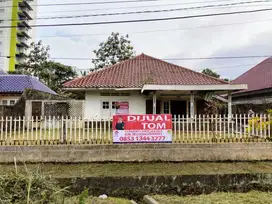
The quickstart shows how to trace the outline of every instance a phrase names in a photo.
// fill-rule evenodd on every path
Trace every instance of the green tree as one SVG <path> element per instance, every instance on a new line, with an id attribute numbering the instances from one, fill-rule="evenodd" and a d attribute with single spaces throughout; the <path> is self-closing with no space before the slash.
<path id="1" fill-rule="evenodd" d="M 51 61 L 49 60 L 50 54 L 49 56 L 50 46 L 44 46 L 40 40 L 38 43 L 31 43 L 29 54 L 26 55 L 23 63 L 19 64 L 16 68 L 15 72 L 12 74 L 25 74 L 34 76 L 53 90 L 59 93 L 61 93 L 62 84 L 67 81 L 72 79 L 76 77 L 76 73 L 71 66 L 67 66 L 58 62 Z"/>
<path id="2" fill-rule="evenodd" d="M 17 66 L 15 71 L 13 72 L 20 74 L 30 74 L 34 76 L 39 76 L 41 72 L 47 71 L 43 69 L 43 66 L 46 61 L 47 63 L 49 56 L 50 58 L 49 51 L 50 50 L 49 46 L 44 46 L 42 45 L 42 41 L 40 41 L 37 43 L 32 42 L 29 49 L 30 49 L 30 52 L 26 55 L 25 56 L 25 60 Z"/>
<path id="3" fill-rule="evenodd" d="M 61 89 L 63 88 L 63 84 L 68 81 L 71 80 L 77 76 L 77 75 L 74 69 L 70 66 L 65 65 L 61 63 L 52 61 L 47 61 L 49 62 L 45 62 L 44 67 L 47 70 L 51 72 L 46 72 L 44 76 L 40 76 L 45 80 L 48 80 L 46 84 L 52 89 L 57 92 L 60 93 L 61 93 Z"/>
<path id="4" fill-rule="evenodd" d="M 216 72 L 211 70 L 212 69 L 207 68 L 203 70 L 202 73 L 213 77 L 218 78 L 220 79 L 220 75 Z M 226 78 L 223 78 L 225 79 L 221 79 L 227 82 L 230 82 L 230 80 Z"/>
<path id="5" fill-rule="evenodd" d="M 230 80 L 226 78 L 222 79 L 227 82 L 230 82 Z"/>
<path id="6" fill-rule="evenodd" d="M 100 43 L 98 51 L 97 49 L 93 51 L 96 56 L 96 59 L 93 59 L 92 62 L 95 66 L 95 70 L 103 68 L 107 66 L 113 65 L 121 61 L 129 59 L 135 55 L 135 52 L 130 40 L 128 39 L 129 37 L 128 35 L 124 36 L 122 36 L 118 33 L 113 32 L 108 38 L 105 42 Z"/>
<path id="7" fill-rule="evenodd" d="M 210 69 L 207 68 L 203 70 L 202 73 L 216 78 L 220 78 L 220 75 L 219 74 L 215 72 Z"/>
<path id="8" fill-rule="evenodd" d="M 80 71 L 81 76 L 87 76 L 89 72 L 87 71 Z"/>

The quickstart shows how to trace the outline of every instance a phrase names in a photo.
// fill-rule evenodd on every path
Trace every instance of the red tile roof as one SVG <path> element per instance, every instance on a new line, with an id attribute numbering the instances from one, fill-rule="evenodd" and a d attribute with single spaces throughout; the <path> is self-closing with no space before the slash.
<path id="1" fill-rule="evenodd" d="M 227 83 L 219 79 L 214 78 L 192 70 L 157 59 L 144 54 L 140 55 L 112 66 L 91 73 L 87 76 L 80 78 L 75 79 L 64 84 L 65 88 L 141 88 L 145 84 L 168 85 L 202 85 L 223 84 L 227 84 Z"/>
<path id="2" fill-rule="evenodd" d="M 269 58 L 263 61 L 254 67 L 237 78 L 233 81 L 230 83 L 235 84 L 248 84 L 248 89 L 237 92 L 235 93 L 242 93 L 260 90 L 270 88 L 272 88 L 272 57 Z"/>

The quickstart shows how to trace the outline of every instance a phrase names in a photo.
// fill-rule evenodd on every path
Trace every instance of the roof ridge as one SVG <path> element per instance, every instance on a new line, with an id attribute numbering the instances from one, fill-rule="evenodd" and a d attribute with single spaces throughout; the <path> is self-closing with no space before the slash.
<path id="1" fill-rule="evenodd" d="M 143 55 L 153 59 L 158 60 L 164 63 L 174 66 L 185 69 L 185 70 L 195 73 L 211 78 L 212 78 L 220 82 L 222 82 L 228 84 L 229 84 L 229 83 L 223 80 L 209 75 L 199 72 L 196 71 L 182 66 L 171 63 L 158 58 L 153 57 L 145 54 L 143 54 Z"/>
<path id="2" fill-rule="evenodd" d="M 236 80 L 238 80 L 247 74 L 254 70 L 258 68 L 259 66 L 260 65 L 271 59 L 272 59 L 272 57 L 269 57 L 265 59 L 260 62 L 253 67 L 249 69 L 249 70 L 245 72 L 241 75 L 239 76 L 235 79 L 233 80 L 234 84 Z"/>
<path id="3" fill-rule="evenodd" d="M 30 84 L 32 88 L 33 90 L 34 88 L 34 86 L 31 80 L 30 81 L 31 76 L 29 75 L 25 75 L 25 76 Z"/>

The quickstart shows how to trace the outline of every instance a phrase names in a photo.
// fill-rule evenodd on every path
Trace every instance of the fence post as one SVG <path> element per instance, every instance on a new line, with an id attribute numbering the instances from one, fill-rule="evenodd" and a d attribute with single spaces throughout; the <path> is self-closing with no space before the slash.
<path id="1" fill-rule="evenodd" d="M 220 143 L 222 139 L 222 116 L 220 113 L 219 118 L 219 131 Z"/>
<path id="2" fill-rule="evenodd" d="M 267 117 L 265 113 L 264 115 L 264 135 L 265 141 L 267 138 Z"/>
<path id="3" fill-rule="evenodd" d="M 187 137 L 188 141 L 190 137 L 189 134 L 189 123 L 188 125 L 189 121 L 189 118 L 187 113 L 186 122 L 187 133 Z"/>
<path id="4" fill-rule="evenodd" d="M 38 117 L 37 115 L 35 119 L 36 120 L 36 124 L 35 127 L 36 125 L 35 131 L 36 129 L 35 134 L 35 139 L 37 143 L 38 139 Z"/>
<path id="5" fill-rule="evenodd" d="M 177 135 L 176 128 L 176 121 L 177 123 L 176 119 L 176 115 L 174 115 L 174 130 L 173 141 L 176 142 L 176 133 Z"/>
<path id="6" fill-rule="evenodd" d="M 205 122 L 205 115 L 204 113 L 202 118 L 203 122 L 203 136 L 202 137 L 204 138 L 202 138 L 205 142 L 206 136 L 205 128 L 206 129 L 205 125 L 206 127 Z"/>
<path id="7" fill-rule="evenodd" d="M 10 129 L 9 139 L 12 140 L 12 123 L 13 125 L 12 120 L 12 116 L 10 116 L 9 119 L 10 119 L 9 123 L 10 127 L 9 129 Z"/>
<path id="8" fill-rule="evenodd" d="M 199 125 L 199 129 L 198 132 L 197 139 L 201 141 L 202 135 L 202 133 L 201 128 L 202 130 L 201 125 L 202 125 L 201 120 L 201 116 L 199 113 L 199 123 L 198 121 Z"/>
<path id="9" fill-rule="evenodd" d="M 184 143 L 185 139 L 185 118 L 183 114 L 182 116 L 182 140 Z"/>
<path id="10" fill-rule="evenodd" d="M 262 140 L 263 136 L 263 130 L 262 126 L 263 122 L 263 116 L 264 115 L 260 114 L 260 137 Z"/>
<path id="11" fill-rule="evenodd" d="M 268 114 L 268 138 L 271 139 L 271 128 L 272 122 L 271 124 L 272 120 L 271 122 L 271 116 L 272 115 Z"/>
<path id="12" fill-rule="evenodd" d="M 244 114 L 244 134 L 246 138 L 248 138 L 246 134 L 246 114 Z"/>
<path id="13" fill-rule="evenodd" d="M 17 136 L 19 141 L 21 141 L 21 117 L 20 115 L 18 119 L 19 121 L 19 125 L 18 123 L 19 127 L 18 134 Z"/>
<path id="14" fill-rule="evenodd" d="M 217 140 L 218 129 L 217 125 L 218 119 L 218 115 L 216 113 L 215 118 L 215 132 L 216 138 Z"/>
<path id="15" fill-rule="evenodd" d="M 210 116 L 208 115 L 206 115 L 207 121 L 207 141 L 209 141 L 210 137 Z"/>
<path id="16" fill-rule="evenodd" d="M 3 139 L 4 127 L 4 118 L 2 115 L 1 120 L 1 133 L 0 131 L 1 136 L 1 140 L 3 143 Z"/>
<path id="17" fill-rule="evenodd" d="M 235 140 L 238 141 L 237 132 L 238 134 L 238 117 L 236 113 L 235 116 Z"/>
<path id="18" fill-rule="evenodd" d="M 111 119 L 109 119 L 108 122 L 108 142 L 110 145 L 112 141 L 111 140 L 112 131 L 111 130 Z"/>
<path id="19" fill-rule="evenodd" d="M 40 121 L 40 128 L 39 137 L 40 143 L 42 139 L 42 135 L 43 123 L 43 116 L 41 116 Z"/>
<path id="20" fill-rule="evenodd" d="M 255 133 L 254 128 L 254 124 L 255 120 L 251 118 L 252 128 L 251 126 L 252 130 L 252 135 L 253 137 Z M 254 114 L 253 113 L 253 118 L 255 118 Z"/>
<path id="21" fill-rule="evenodd" d="M 223 132 L 224 138 L 224 142 L 226 142 L 226 116 L 224 113 L 223 118 Z"/>
<path id="22" fill-rule="evenodd" d="M 179 135 L 178 133 L 179 143 L 181 142 L 181 126 L 180 128 L 181 124 L 179 123 L 181 123 L 180 119 L 180 115 L 178 115 L 178 129 Z"/>
<path id="23" fill-rule="evenodd" d="M 198 124 L 197 121 L 197 115 L 194 115 L 195 128 L 194 135 L 195 141 L 199 140 L 198 139 L 197 125 Z"/>
<path id="24" fill-rule="evenodd" d="M 62 133 L 63 133 L 62 137 L 62 141 L 63 143 L 67 143 L 67 137 L 66 126 L 66 122 L 64 122 L 64 118 L 62 115 L 61 119 L 62 123 Z"/>

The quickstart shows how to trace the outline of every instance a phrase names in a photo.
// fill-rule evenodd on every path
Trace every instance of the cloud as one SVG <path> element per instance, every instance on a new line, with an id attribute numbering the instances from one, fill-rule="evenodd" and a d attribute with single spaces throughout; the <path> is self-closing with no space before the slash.
<path id="1" fill-rule="evenodd" d="M 260 12 L 260 13 L 226 16 L 191 19 L 156 22 L 105 25 L 87 26 L 37 28 L 37 40 L 42 39 L 44 43 L 51 46 L 51 57 L 94 57 L 92 51 L 98 48 L 99 43 L 105 40 L 111 32 L 119 32 L 123 34 L 129 33 L 132 43 L 138 54 L 143 53 L 156 57 L 161 58 L 201 57 L 224 56 L 237 56 L 250 55 L 250 53 L 255 53 L 255 55 L 272 54 L 272 48 L 269 44 L 272 29 L 270 21 L 262 21 L 269 20 L 269 12 Z M 91 5 L 68 7 L 39 7 L 38 16 L 74 15 L 85 14 L 106 13 L 127 11 L 153 10 L 197 6 L 201 4 L 185 4 L 193 2 L 188 0 L 182 1 L 183 5 L 168 5 L 169 4 L 177 4 L 182 2 L 175 0 L 169 1 L 160 1 L 155 4 L 155 2 L 108 5 Z M 111 16 L 76 19 L 52 20 L 41 20 L 36 23 L 40 24 L 57 23 L 90 22 L 138 19 L 179 16 L 246 10 L 262 8 L 266 8 L 268 4 L 261 3 L 262 6 L 252 5 L 251 7 L 247 6 L 239 6 L 234 8 L 210 9 L 201 9 L 186 11 L 146 14 Z M 227 66 L 257 63 L 259 59 L 245 59 L 243 60 L 229 60 L 217 61 L 213 60 L 177 61 L 173 62 L 180 65 L 197 70 L 209 67 L 214 68 L 223 76 L 230 78 L 234 78 L 251 67 L 244 66 L 236 68 Z M 58 60 L 64 63 L 84 69 L 92 66 L 90 61 L 70 60 Z M 38 37 L 46 35 L 86 35 L 89 34 L 105 34 L 103 35 L 94 35 L 70 37 L 48 38 Z M 64 1 L 40 0 L 39 4 L 60 3 Z M 109 8 L 119 8 L 122 7 L 138 7 L 140 8 L 118 9 L 106 9 Z M 200 5 L 227 3 L 220 1 L 219 2 L 202 4 Z M 66 3 L 75 2 L 74 0 L 67 0 Z M 70 12 L 63 13 L 57 12 L 62 10 Z M 143 6 L 158 5 L 155 7 L 145 7 Z M 144 31 L 157 31 L 158 32 L 148 32 L 144 33 Z M 252 21 L 258 21 L 260 22 L 244 23 Z M 105 9 L 95 11 L 93 9 Z M 160 30 L 170 30 L 163 32 Z M 158 6 L 159 5 L 167 5 L 169 6 Z M 234 0 L 230 2 L 239 2 Z M 225 24 L 234 24 L 232 25 L 223 25 Z"/>

